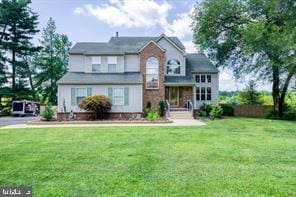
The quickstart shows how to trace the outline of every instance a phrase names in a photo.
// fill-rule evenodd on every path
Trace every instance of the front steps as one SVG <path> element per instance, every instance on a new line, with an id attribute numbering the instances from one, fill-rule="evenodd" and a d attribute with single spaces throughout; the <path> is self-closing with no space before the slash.
<path id="1" fill-rule="evenodd" d="M 170 112 L 170 117 L 168 118 L 175 119 L 193 119 L 193 116 L 192 111 L 182 110 L 171 109 Z"/>

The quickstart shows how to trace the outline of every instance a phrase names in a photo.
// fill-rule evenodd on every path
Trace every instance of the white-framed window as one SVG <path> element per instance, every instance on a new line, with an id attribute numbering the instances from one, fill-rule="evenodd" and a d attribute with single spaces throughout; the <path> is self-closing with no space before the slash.
<path id="1" fill-rule="evenodd" d="M 93 56 L 92 59 L 92 72 L 98 73 L 101 72 L 101 57 L 99 56 Z"/>
<path id="2" fill-rule="evenodd" d="M 92 94 L 92 88 L 90 87 L 86 87 L 88 88 L 71 88 L 71 105 L 74 106 L 79 104 L 85 97 L 93 95 Z"/>
<path id="3" fill-rule="evenodd" d="M 117 66 L 117 56 L 108 56 L 108 72 L 110 73 L 114 73 L 118 70 L 116 68 Z"/>
<path id="4" fill-rule="evenodd" d="M 181 73 L 181 64 L 179 60 L 175 59 L 171 59 L 167 61 L 167 75 L 180 75 Z"/>
<path id="5" fill-rule="evenodd" d="M 113 88 L 113 100 L 112 104 L 115 105 L 124 105 L 124 88 Z"/>
<path id="6" fill-rule="evenodd" d="M 211 83 L 212 79 L 211 81 L 211 75 L 210 75 L 199 74 L 195 75 L 195 82 L 198 83 Z"/>
<path id="7" fill-rule="evenodd" d="M 212 95 L 211 87 L 196 87 L 196 100 L 199 101 L 210 101 L 212 97 L 211 95 Z"/>
<path id="8" fill-rule="evenodd" d="M 149 89 L 158 89 L 159 87 L 159 63 L 157 58 L 153 57 L 149 57 L 146 62 L 146 88 Z"/>

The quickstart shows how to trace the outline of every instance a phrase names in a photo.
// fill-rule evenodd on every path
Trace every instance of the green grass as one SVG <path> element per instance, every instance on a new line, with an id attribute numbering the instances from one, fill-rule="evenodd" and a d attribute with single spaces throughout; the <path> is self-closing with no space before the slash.
<path id="1" fill-rule="evenodd" d="M 34 196 L 152 196 L 172 196 L 213 196 L 296 196 L 296 122 L 280 121 L 271 121 L 260 119 L 235 118 L 207 122 L 208 126 L 198 127 L 140 127 L 70 128 L 30 129 L 0 130 L 0 186 L 13 186 L 24 185 L 33 186 Z"/>

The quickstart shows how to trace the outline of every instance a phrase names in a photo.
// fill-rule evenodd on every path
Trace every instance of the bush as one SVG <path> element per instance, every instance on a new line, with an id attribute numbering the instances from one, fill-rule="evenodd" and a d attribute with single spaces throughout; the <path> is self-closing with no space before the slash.
<path id="1" fill-rule="evenodd" d="M 148 113 L 152 110 L 152 105 L 151 101 L 147 101 L 146 105 L 146 109 L 145 107 L 143 116 L 146 117 L 147 117 Z"/>
<path id="2" fill-rule="evenodd" d="M 165 102 L 163 101 L 159 101 L 158 105 L 158 109 L 159 115 L 160 117 L 164 117 L 166 113 L 165 106 Z"/>
<path id="3" fill-rule="evenodd" d="M 53 120 L 54 114 L 55 113 L 51 106 L 45 106 L 44 112 L 43 110 L 41 113 L 41 115 L 42 119 L 46 121 L 50 121 L 52 118 Z"/>
<path id="4" fill-rule="evenodd" d="M 79 108 L 93 113 L 93 118 L 96 119 L 101 119 L 104 117 L 104 113 L 105 114 L 111 110 L 111 103 L 109 99 L 106 96 L 102 95 L 96 95 L 94 96 L 89 96 L 84 98 L 79 104 Z"/>
<path id="5" fill-rule="evenodd" d="M 152 108 L 152 104 L 151 101 L 147 101 L 146 105 L 146 109 L 151 109 Z"/>
<path id="6" fill-rule="evenodd" d="M 291 109 L 287 110 L 287 111 L 283 113 L 283 115 L 282 119 L 287 120 L 296 120 L 296 109 Z"/>
<path id="7" fill-rule="evenodd" d="M 148 111 L 147 117 L 149 121 L 154 121 L 159 118 L 159 115 L 157 111 L 150 111 L 149 113 Z"/>
<path id="8" fill-rule="evenodd" d="M 234 109 L 231 105 L 225 104 L 221 105 L 220 105 L 223 111 L 223 116 L 234 116 Z"/>
<path id="9" fill-rule="evenodd" d="M 209 116 L 210 113 L 212 109 L 212 105 L 206 104 L 205 103 L 199 107 L 201 108 L 199 110 L 201 114 L 201 112 L 204 113 L 205 111 L 206 115 L 204 116 Z"/>
<path id="10" fill-rule="evenodd" d="M 208 114 L 204 111 L 199 111 L 199 115 L 202 117 L 206 117 L 207 115 Z"/>
<path id="11" fill-rule="evenodd" d="M 3 116 L 7 116 L 11 115 L 11 107 L 5 107 L 1 110 L 1 114 L 0 115 Z"/>
<path id="12" fill-rule="evenodd" d="M 212 105 L 212 109 L 210 113 L 210 118 L 213 119 L 217 118 L 221 118 L 222 114 L 223 114 L 223 110 L 220 105 Z"/>

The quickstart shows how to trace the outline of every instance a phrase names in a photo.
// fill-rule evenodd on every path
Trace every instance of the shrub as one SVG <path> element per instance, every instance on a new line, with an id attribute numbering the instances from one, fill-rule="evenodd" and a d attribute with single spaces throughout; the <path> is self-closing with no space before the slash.
<path id="1" fill-rule="evenodd" d="M 165 102 L 163 101 L 159 101 L 158 105 L 158 109 L 159 115 L 160 117 L 164 117 L 166 113 L 165 106 Z"/>
<path id="2" fill-rule="evenodd" d="M 146 109 L 145 107 L 143 116 L 146 117 L 147 117 L 148 113 L 152 110 L 152 105 L 151 101 L 147 101 L 146 105 Z"/>
<path id="3" fill-rule="evenodd" d="M 42 119 L 46 121 L 50 121 L 52 118 L 53 120 L 54 114 L 55 113 L 51 106 L 45 106 L 44 112 L 43 110 L 41 113 L 41 115 Z"/>
<path id="4" fill-rule="evenodd" d="M 221 106 L 217 105 L 212 105 L 212 109 L 210 113 L 210 118 L 213 119 L 217 118 L 221 118 L 221 117 L 223 113 L 223 108 L 222 110 Z"/>
<path id="5" fill-rule="evenodd" d="M 291 109 L 287 110 L 287 111 L 283 113 L 283 115 L 282 119 L 287 120 L 296 120 L 296 109 Z"/>
<path id="6" fill-rule="evenodd" d="M 85 97 L 79 104 L 79 108 L 93 113 L 93 118 L 96 119 L 101 119 L 104 117 L 104 113 L 105 114 L 111 110 L 111 103 L 109 99 L 106 96 L 102 95 L 97 95 L 93 96 Z"/>
<path id="7" fill-rule="evenodd" d="M 234 116 L 234 109 L 231 105 L 225 104 L 221 105 L 220 105 L 223 111 L 223 116 Z"/>
<path id="8" fill-rule="evenodd" d="M 149 121 L 154 121 L 159 118 L 159 115 L 157 111 L 150 111 L 149 113 L 148 111 L 147 117 Z"/>
<path id="9" fill-rule="evenodd" d="M 147 101 L 146 105 L 146 109 L 151 109 L 152 108 L 152 104 L 151 101 Z"/>
<path id="10" fill-rule="evenodd" d="M 207 115 L 208 114 L 204 111 L 201 111 L 200 109 L 199 114 L 201 117 L 206 117 Z"/>
<path id="11" fill-rule="evenodd" d="M 1 110 L 1 114 L 0 115 L 3 116 L 7 116 L 11 115 L 11 107 L 5 107 Z"/>
<path id="12" fill-rule="evenodd" d="M 209 115 L 212 109 L 212 105 L 206 104 L 204 102 L 204 104 L 200 106 L 200 112 L 203 111 L 206 113 L 206 116 L 210 116 Z"/>

